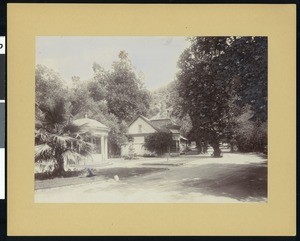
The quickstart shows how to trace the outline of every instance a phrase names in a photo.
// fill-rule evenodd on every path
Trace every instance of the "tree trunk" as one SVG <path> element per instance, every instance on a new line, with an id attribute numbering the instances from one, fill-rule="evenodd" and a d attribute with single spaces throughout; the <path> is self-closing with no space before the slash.
<path id="1" fill-rule="evenodd" d="M 213 153 L 213 157 L 221 157 L 221 151 L 219 147 L 219 143 L 217 141 L 212 143 L 211 144 L 212 148 L 213 147 L 214 152 Z"/>
<path id="2" fill-rule="evenodd" d="M 64 161 L 62 156 L 61 155 L 56 158 L 57 162 L 55 166 L 54 175 L 59 177 L 63 177 L 65 176 Z"/>
<path id="3" fill-rule="evenodd" d="M 196 145 L 198 150 L 198 154 L 203 153 L 203 147 L 201 141 L 196 141 Z"/>
<path id="4" fill-rule="evenodd" d="M 204 141 L 203 149 L 203 153 L 207 153 L 208 145 L 207 141 Z"/>
<path id="5" fill-rule="evenodd" d="M 232 152 L 233 154 L 234 150 L 234 143 L 232 142 L 230 142 L 230 152 Z"/>

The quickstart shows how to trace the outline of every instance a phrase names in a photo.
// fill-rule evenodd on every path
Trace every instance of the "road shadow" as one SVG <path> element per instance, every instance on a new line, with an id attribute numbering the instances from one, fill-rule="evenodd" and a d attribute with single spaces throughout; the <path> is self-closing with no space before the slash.
<path id="1" fill-rule="evenodd" d="M 185 163 L 143 163 L 140 165 L 147 166 L 168 166 L 175 167 L 183 165 Z"/>
<path id="2" fill-rule="evenodd" d="M 256 201 L 267 199 L 267 167 L 266 163 L 234 164 L 214 164 L 203 165 L 199 173 L 198 177 L 183 181 L 181 185 L 185 187 L 185 192 L 202 192 L 200 193 L 216 196 L 221 196 L 233 198 L 242 201 Z"/>
<path id="3" fill-rule="evenodd" d="M 131 177 L 140 176 L 151 173 L 169 170 L 168 168 L 164 168 L 144 167 L 137 167 L 127 168 L 119 167 L 117 168 L 109 168 L 101 169 L 94 171 L 94 175 L 97 176 L 102 176 L 105 178 L 114 178 L 115 175 L 119 175 L 117 176 L 121 179 L 126 179 Z"/>

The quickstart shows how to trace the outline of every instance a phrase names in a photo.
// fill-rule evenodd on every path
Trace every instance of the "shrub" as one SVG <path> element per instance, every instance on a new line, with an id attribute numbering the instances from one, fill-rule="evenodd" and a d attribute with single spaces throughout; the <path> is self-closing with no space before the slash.
<path id="1" fill-rule="evenodd" d="M 158 155 L 162 155 L 168 151 L 172 142 L 173 141 L 172 136 L 170 133 L 162 132 L 157 132 L 159 133 L 155 133 L 151 134 L 145 138 L 145 142 L 144 147 L 151 152 L 154 152 L 158 154 Z"/>

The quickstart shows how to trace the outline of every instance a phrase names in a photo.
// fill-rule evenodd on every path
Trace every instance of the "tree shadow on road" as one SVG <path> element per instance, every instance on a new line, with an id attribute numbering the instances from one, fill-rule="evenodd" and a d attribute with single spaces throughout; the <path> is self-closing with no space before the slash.
<path id="1" fill-rule="evenodd" d="M 181 184 L 186 188 L 186 192 L 202 192 L 200 193 L 216 196 L 221 196 L 233 198 L 242 201 L 259 201 L 267 199 L 267 167 L 266 163 L 236 164 L 214 164 L 203 165 L 199 173 L 198 177 L 183 181 Z"/>

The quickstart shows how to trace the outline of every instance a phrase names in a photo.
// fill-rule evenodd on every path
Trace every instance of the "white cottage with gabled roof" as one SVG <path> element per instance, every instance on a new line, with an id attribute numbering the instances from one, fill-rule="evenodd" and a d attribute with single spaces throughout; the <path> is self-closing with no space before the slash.
<path id="1" fill-rule="evenodd" d="M 180 135 L 180 126 L 176 125 L 172 122 L 170 118 L 154 119 L 149 120 L 149 119 L 139 114 L 128 126 L 127 136 L 129 141 L 122 146 L 121 151 L 122 156 L 127 156 L 129 152 L 129 146 L 131 145 L 134 149 L 134 153 L 137 155 L 142 156 L 146 154 L 150 154 L 150 152 L 144 148 L 145 138 L 149 135 L 154 133 L 161 132 L 171 133 L 173 141 L 170 145 L 172 153 L 180 154 L 180 143 L 188 140 Z"/>

